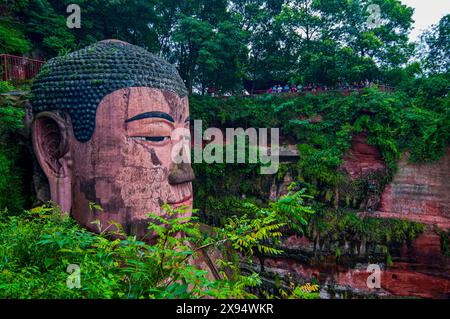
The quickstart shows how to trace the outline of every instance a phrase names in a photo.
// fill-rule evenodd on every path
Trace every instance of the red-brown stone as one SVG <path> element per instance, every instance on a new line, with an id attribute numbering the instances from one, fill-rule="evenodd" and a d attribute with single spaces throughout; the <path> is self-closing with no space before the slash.
<path id="1" fill-rule="evenodd" d="M 398 172 L 394 177 L 393 181 L 386 187 L 382 195 L 380 211 L 376 214 L 381 217 L 391 217 L 411 220 L 438 226 L 444 229 L 450 229 L 450 148 L 448 148 L 444 156 L 438 161 L 434 163 L 408 163 L 409 154 L 406 154 L 398 164 Z"/>
<path id="2" fill-rule="evenodd" d="M 386 166 L 383 160 L 380 151 L 376 147 L 372 146 L 367 143 L 367 133 L 362 133 L 354 136 L 351 143 L 351 147 L 348 155 L 343 157 L 343 163 L 340 167 L 345 171 L 354 179 L 363 176 L 367 173 L 379 170 L 384 170 Z"/>
<path id="3" fill-rule="evenodd" d="M 381 275 L 380 289 L 370 289 L 367 285 L 367 278 L 372 274 L 367 269 L 367 264 L 360 264 L 352 268 L 340 265 L 332 255 L 318 260 L 311 260 L 307 263 L 288 258 L 269 258 L 264 260 L 265 269 L 286 276 L 296 275 L 309 280 L 316 278 L 321 285 L 330 284 L 344 288 L 358 293 L 391 296 L 418 297 L 423 298 L 450 298 L 450 258 L 441 255 L 440 238 L 430 227 L 411 244 L 402 248 L 400 255 L 396 257 L 392 266 L 387 267 L 383 265 Z M 285 245 L 291 248 L 302 249 L 306 251 L 311 251 L 312 244 L 304 237 L 291 236 L 285 241 Z"/>

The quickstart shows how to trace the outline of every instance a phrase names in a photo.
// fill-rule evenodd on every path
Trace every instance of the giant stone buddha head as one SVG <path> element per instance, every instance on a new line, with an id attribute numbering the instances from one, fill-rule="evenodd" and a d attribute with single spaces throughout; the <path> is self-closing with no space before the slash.
<path id="1" fill-rule="evenodd" d="M 77 222 L 93 230 L 98 230 L 92 222 L 99 219 L 104 229 L 113 222 L 120 223 L 128 233 L 141 235 L 145 233 L 149 213 L 164 215 L 162 205 L 166 203 L 175 206 L 192 206 L 192 181 L 194 177 L 190 164 L 185 163 L 175 164 L 171 155 L 173 148 L 183 136 L 173 134 L 176 130 L 189 127 L 189 108 L 186 88 L 174 66 L 139 47 L 115 40 L 106 40 L 70 54 L 52 59 L 46 64 L 33 85 L 31 102 L 34 118 L 32 129 L 33 145 L 39 163 L 49 181 L 51 200 L 60 205 L 63 211 L 70 212 Z M 101 206 L 103 210 L 91 210 L 91 202 Z"/>

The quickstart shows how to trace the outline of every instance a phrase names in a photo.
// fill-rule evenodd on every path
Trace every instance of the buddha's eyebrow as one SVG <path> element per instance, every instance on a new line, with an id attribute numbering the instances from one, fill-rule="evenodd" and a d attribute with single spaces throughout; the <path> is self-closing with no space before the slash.
<path id="1" fill-rule="evenodd" d="M 173 117 L 168 114 L 163 112 L 153 111 L 154 112 L 149 112 L 143 113 L 126 120 L 125 123 L 129 123 L 134 121 L 141 120 L 147 118 L 159 118 L 164 119 L 168 121 L 173 123 L 175 122 L 173 118 Z"/>

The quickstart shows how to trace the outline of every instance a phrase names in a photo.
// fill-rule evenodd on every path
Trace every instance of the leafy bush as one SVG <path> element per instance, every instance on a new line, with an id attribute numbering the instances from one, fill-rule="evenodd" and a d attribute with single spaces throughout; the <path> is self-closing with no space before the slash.
<path id="1" fill-rule="evenodd" d="M 29 194 L 27 190 L 29 186 L 25 173 L 26 169 L 23 165 L 24 159 L 26 152 L 24 145 L 20 143 L 18 132 L 24 127 L 23 120 L 25 113 L 23 109 L 17 104 L 16 100 L 9 96 L 0 96 L 0 211 L 6 208 L 11 212 L 19 212 L 25 208 L 26 204 L 29 200 Z M 10 90 L 12 86 L 6 82 L 0 82 L 0 89 Z"/>
<path id="2" fill-rule="evenodd" d="M 238 273 L 238 265 L 228 261 L 217 259 L 216 263 L 234 271 L 231 276 L 222 268 L 222 279 L 210 279 L 207 271 L 197 267 L 193 261 L 201 254 L 201 250 L 213 246 L 218 248 L 230 245 L 240 252 L 250 261 L 255 250 L 278 254 L 278 250 L 272 247 L 281 235 L 279 229 L 284 226 L 284 222 L 279 220 L 275 211 L 259 210 L 253 218 L 243 217 L 232 217 L 222 229 L 213 230 L 216 235 L 203 236 L 194 218 L 186 218 L 184 208 L 173 209 L 169 205 L 165 206 L 166 216 L 149 215 L 151 221 L 148 227 L 149 234 L 156 235 L 156 241 L 150 245 L 132 236 L 127 236 L 120 230 L 108 234 L 97 221 L 100 233 L 96 235 L 80 227 L 68 215 L 63 215 L 57 207 L 47 206 L 38 207 L 19 216 L 3 216 L 0 222 L 0 298 L 202 298 L 206 297 L 223 298 L 256 298 L 245 288 L 259 285 L 261 281 L 256 273 L 245 276 Z M 69 265 L 77 265 L 81 272 L 81 284 L 78 290 L 67 285 Z"/>
<path id="3" fill-rule="evenodd" d="M 149 230 L 160 235 L 155 245 L 149 245 L 132 237 L 110 240 L 105 233 L 98 235 L 89 232 L 76 225 L 70 217 L 62 216 L 60 211 L 52 207 L 39 207 L 21 216 L 8 218 L 1 223 L 0 255 L 2 256 L 0 263 L 0 297 L 5 298 L 196 298 L 208 296 L 224 297 L 223 292 L 229 293 L 228 297 L 251 297 L 242 289 L 235 288 L 259 282 L 255 276 L 235 282 L 221 280 L 215 281 L 208 279 L 206 271 L 199 269 L 189 262 L 197 253 L 191 245 L 194 241 L 191 236 L 198 240 L 200 234 L 197 226 L 182 217 L 173 217 L 181 211 L 169 211 L 167 220 L 153 215 L 153 219 L 166 224 L 149 223 Z M 66 283 L 69 274 L 65 271 L 70 264 L 80 265 L 81 273 L 81 289 L 70 289 Z M 174 236 L 179 232 L 185 233 L 189 237 Z"/>
<path id="4" fill-rule="evenodd" d="M 403 150 L 409 150 L 413 155 L 411 159 L 415 161 L 430 161 L 438 159 L 442 154 L 448 142 L 450 127 L 450 114 L 444 110 L 448 109 L 448 86 L 444 85 L 444 81 L 435 79 L 439 84 L 428 84 L 434 87 L 431 94 L 424 86 L 417 94 L 417 98 L 410 98 L 402 92 L 393 93 L 382 93 L 375 88 L 367 89 L 360 93 L 344 96 L 340 94 L 300 95 L 295 97 L 272 95 L 264 95 L 253 98 L 241 98 L 237 97 L 217 98 L 193 96 L 190 101 L 192 118 L 203 120 L 204 126 L 227 127 L 279 127 L 284 138 L 295 139 L 296 144 L 302 144 L 315 152 L 304 150 L 306 161 L 314 162 L 317 158 L 325 160 L 326 165 L 332 169 L 338 165 L 339 161 L 349 148 L 352 135 L 365 131 L 368 135 L 368 143 L 379 148 L 385 161 L 393 168 Z M 310 175 L 318 174 L 313 167 Z M 434 103 L 434 108 L 429 107 L 429 103 Z M 303 165 L 309 167 L 315 165 Z"/>
<path id="5" fill-rule="evenodd" d="M 218 98 L 194 96 L 190 100 L 192 118 L 204 120 L 204 126 L 229 127 L 279 127 L 282 133 L 281 143 L 297 144 L 300 157 L 295 169 L 290 169 L 292 177 L 307 186 L 311 194 L 318 195 L 315 199 L 336 207 L 344 202 L 339 197 L 339 191 L 344 187 L 345 177 L 339 169 L 343 159 L 348 154 L 353 136 L 357 134 L 365 134 L 369 144 L 378 148 L 388 168 L 380 186 L 381 188 L 390 181 L 397 168 L 397 162 L 404 152 L 408 150 L 411 155 L 409 159 L 414 162 L 428 162 L 438 160 L 444 153 L 450 137 L 450 115 L 448 104 L 448 88 L 442 80 L 443 75 L 438 79 L 430 80 L 439 84 L 429 84 L 425 78 L 420 90 L 409 96 L 401 91 L 394 93 L 385 93 L 372 88 L 346 96 L 335 93 L 314 95 L 310 94 L 293 96 L 283 95 L 263 95 L 251 98 L 239 97 Z M 216 223 L 216 216 L 224 216 L 227 207 L 237 209 L 236 201 L 222 201 L 232 196 L 237 199 L 243 195 L 265 201 L 268 194 L 261 191 L 268 179 L 258 176 L 255 165 L 193 164 L 198 180 L 193 183 L 196 194 L 196 203 L 207 216 L 203 220 Z M 363 201 L 366 194 L 358 193 L 352 199 L 347 195 L 348 206 L 355 206 Z M 426 88 L 434 85 L 434 90 L 428 96 Z"/>
<path id="6" fill-rule="evenodd" d="M 0 94 L 1 94 L 14 90 L 14 86 L 8 82 L 6 81 L 0 81 Z"/>
<path id="7" fill-rule="evenodd" d="M 425 230 L 425 225 L 420 223 L 396 219 L 392 219 L 376 218 L 368 216 L 358 216 L 354 212 L 341 210 L 336 211 L 322 207 L 313 207 L 318 212 L 309 219 L 306 234 L 308 238 L 323 248 L 330 248 L 333 243 L 338 244 L 339 254 L 340 256 L 345 249 L 346 243 L 350 243 L 356 246 L 359 252 L 360 245 L 364 242 L 369 244 L 374 248 L 377 246 L 384 246 L 384 253 L 389 254 L 390 247 L 396 249 L 400 247 L 404 244 L 409 244 L 420 234 Z M 346 251 L 346 253 L 354 253 L 351 251 Z"/>

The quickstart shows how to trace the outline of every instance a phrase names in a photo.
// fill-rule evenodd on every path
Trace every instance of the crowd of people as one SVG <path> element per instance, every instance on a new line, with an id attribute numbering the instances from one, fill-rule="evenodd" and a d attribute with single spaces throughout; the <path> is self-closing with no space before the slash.
<path id="1" fill-rule="evenodd" d="M 310 83 L 304 86 L 300 84 L 296 85 L 291 85 L 287 84 L 283 85 L 277 84 L 267 90 L 267 93 L 277 94 L 282 93 L 290 93 L 313 92 L 320 92 L 334 90 L 343 91 L 347 91 L 358 90 L 371 87 L 375 85 L 379 86 L 380 85 L 379 81 L 375 82 L 366 79 L 365 81 L 353 82 L 353 85 L 346 82 L 340 82 L 334 87 L 329 87 L 323 84 Z"/>
<path id="2" fill-rule="evenodd" d="M 367 88 L 375 86 L 381 91 L 390 92 L 394 91 L 394 88 L 383 84 L 378 80 L 372 81 L 367 79 L 358 82 L 356 81 L 351 84 L 347 82 L 339 82 L 333 86 L 329 86 L 325 84 L 308 83 L 307 85 L 297 84 L 276 84 L 267 90 L 254 90 L 249 92 L 245 90 L 242 92 L 242 96 L 250 96 L 268 93 L 271 94 L 290 94 L 311 93 L 315 94 L 320 93 L 324 93 L 332 91 L 334 92 L 338 91 L 347 94 Z M 211 96 L 231 96 L 237 94 L 230 92 L 231 93 L 220 94 L 216 89 L 211 87 L 206 90 L 206 93 Z"/>

